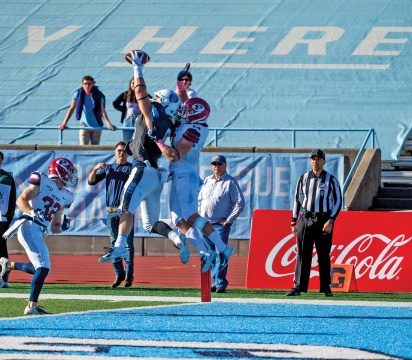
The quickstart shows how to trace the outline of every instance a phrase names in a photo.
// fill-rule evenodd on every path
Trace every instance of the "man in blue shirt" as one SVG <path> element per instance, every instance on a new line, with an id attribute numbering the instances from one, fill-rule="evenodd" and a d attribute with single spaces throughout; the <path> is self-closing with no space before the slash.
<path id="1" fill-rule="evenodd" d="M 218 155 L 212 158 L 212 166 L 213 174 L 205 178 L 203 187 L 202 187 L 198 197 L 199 205 L 199 214 L 211 223 L 220 236 L 224 244 L 228 243 L 231 226 L 236 219 L 243 210 L 245 206 L 245 202 L 243 194 L 236 179 L 226 172 L 227 165 L 226 158 L 222 155 Z M 216 256 L 216 260 L 211 265 L 213 281 L 211 291 L 218 293 L 225 293 L 229 282 L 226 278 L 228 267 L 220 268 L 220 258 Z"/>

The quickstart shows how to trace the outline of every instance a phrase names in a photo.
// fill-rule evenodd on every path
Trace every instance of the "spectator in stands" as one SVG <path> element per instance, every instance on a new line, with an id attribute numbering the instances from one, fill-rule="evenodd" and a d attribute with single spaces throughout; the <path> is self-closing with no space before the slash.
<path id="1" fill-rule="evenodd" d="M 80 126 L 87 127 L 93 127 L 93 130 L 85 130 L 81 129 L 79 133 L 80 145 L 99 145 L 102 133 L 101 127 L 103 127 L 102 117 L 111 131 L 115 131 L 115 127 L 109 121 L 105 108 L 105 97 L 95 84 L 93 77 L 89 76 L 84 76 L 82 79 L 82 86 L 74 93 L 69 110 L 68 111 L 63 122 L 59 127 L 59 130 L 63 131 L 66 127 L 73 113 L 75 112 L 76 119 L 80 121 Z"/>
<path id="2" fill-rule="evenodd" d="M 211 223 L 220 236 L 224 244 L 228 243 L 231 226 L 245 207 L 245 202 L 243 194 L 236 179 L 226 172 L 227 168 L 226 158 L 222 155 L 217 155 L 211 160 L 213 174 L 205 178 L 203 186 L 198 196 L 199 206 L 199 214 Z M 226 277 L 228 267 L 219 270 L 220 260 L 218 256 L 211 266 L 213 282 L 211 289 L 212 292 L 221 293 L 225 293 L 228 285 L 228 281 Z"/>
<path id="3" fill-rule="evenodd" d="M 134 87 L 134 78 L 132 78 L 129 83 L 129 87 L 127 91 L 123 92 L 113 101 L 113 105 L 115 109 L 121 112 L 121 123 L 126 127 L 134 127 L 136 119 L 141 113 L 138 103 L 136 99 Z M 123 130 L 123 141 L 126 143 L 132 138 L 134 130 Z"/>
<path id="4" fill-rule="evenodd" d="M 107 226 L 109 231 L 112 248 L 118 235 L 119 225 L 120 220 L 118 210 L 124 185 L 128 179 L 132 169 L 132 164 L 128 162 L 128 155 L 125 149 L 127 144 L 124 142 L 119 142 L 115 147 L 114 151 L 116 160 L 115 164 L 108 165 L 103 162 L 99 162 L 93 169 L 88 176 L 88 184 L 94 186 L 105 178 L 106 192 Z M 127 255 L 125 258 L 126 267 L 124 269 L 122 257 L 116 258 L 113 262 L 113 266 L 116 277 L 111 287 L 116 289 L 124 280 L 124 286 L 129 288 L 132 284 L 134 279 L 134 229 L 133 226 L 126 240 Z"/>
<path id="5" fill-rule="evenodd" d="M 191 88 L 190 87 L 193 78 L 192 74 L 188 71 L 186 75 L 182 78 L 183 84 L 187 94 L 188 99 L 197 97 L 197 94 L 195 90 Z"/>
<path id="6" fill-rule="evenodd" d="M 160 199 L 163 183 L 167 180 L 168 172 L 158 166 L 158 161 L 162 154 L 156 141 L 161 141 L 172 135 L 175 127 L 173 122 L 181 105 L 181 99 L 174 91 L 166 89 L 155 92 L 153 98 L 149 97 L 146 88 L 146 84 L 143 74 L 144 59 L 148 57 L 142 50 L 133 50 L 130 55 L 130 60 L 133 65 L 135 90 L 137 99 L 142 113 L 136 121 L 134 135 L 131 141 L 127 144 L 126 149 L 133 159 L 133 167 L 128 181 L 124 188 L 120 205 L 120 221 L 117 238 L 113 247 L 99 259 L 99 262 L 108 262 L 127 255 L 126 242 L 133 225 L 133 216 L 138 206 L 141 206 L 142 219 L 145 230 L 169 238 L 180 251 L 180 260 L 185 264 L 190 260 L 190 252 L 185 236 L 176 232 L 166 223 L 158 220 L 160 213 Z"/>
<path id="7" fill-rule="evenodd" d="M 0 258 L 1 274 L 3 278 L 12 270 L 19 270 L 33 275 L 30 293 L 29 302 L 24 311 L 24 315 L 44 315 L 49 313 L 37 306 L 40 293 L 51 268 L 50 254 L 44 237 L 49 227 L 53 234 L 58 234 L 69 229 L 71 220 L 65 216 L 62 220 L 63 211 L 71 206 L 74 198 L 72 193 L 65 188 L 65 186 L 75 187 L 78 181 L 77 172 L 71 161 L 65 158 L 56 158 L 49 164 L 48 175 L 36 170 L 30 174 L 27 186 L 17 200 L 16 204 L 23 213 L 22 217 L 12 225 L 4 235 L 8 238 L 17 233 L 18 240 L 25 250 L 30 262 L 12 262 L 6 257 Z"/>
<path id="8" fill-rule="evenodd" d="M 327 172 L 323 168 L 326 162 L 325 153 L 320 149 L 316 149 L 311 152 L 310 159 L 312 170 L 300 176 L 298 180 L 295 193 L 292 213 L 291 228 L 292 234 L 297 236 L 297 253 L 294 280 L 294 286 L 291 291 L 286 294 L 286 296 L 299 296 L 308 290 L 314 243 L 318 257 L 320 281 L 320 288 L 319 292 L 323 292 L 326 297 L 333 297 L 330 287 L 331 281 L 330 271 L 331 267 L 330 254 L 332 243 L 333 227 L 342 205 L 342 195 L 339 183 L 335 177 Z"/>
<path id="9" fill-rule="evenodd" d="M 2 169 L 2 165 L 4 158 L 4 154 L 0 151 L 0 257 L 8 258 L 7 240 L 3 238 L 3 235 L 9 228 L 14 216 L 16 204 L 16 189 L 15 182 L 13 178 L 12 174 Z M 6 274 L 4 278 L 0 278 L 0 288 L 8 288 L 8 274 Z"/>

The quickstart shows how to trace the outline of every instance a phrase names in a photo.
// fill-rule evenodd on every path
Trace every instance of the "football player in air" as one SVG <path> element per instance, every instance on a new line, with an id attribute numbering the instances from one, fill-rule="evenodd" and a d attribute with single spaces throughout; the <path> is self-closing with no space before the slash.
<path id="1" fill-rule="evenodd" d="M 200 255 L 202 266 L 201 271 L 205 272 L 210 268 L 214 259 L 218 254 L 220 261 L 220 269 L 224 269 L 227 265 L 230 257 L 234 251 L 232 247 L 224 243 L 214 228 L 212 224 L 198 213 L 198 195 L 199 187 L 202 182 L 199 176 L 199 155 L 206 141 L 209 131 L 207 120 L 210 114 L 210 107 L 206 101 L 200 98 L 191 98 L 185 101 L 178 114 L 181 125 L 177 128 L 170 147 L 164 144 L 158 144 L 165 156 L 171 160 L 169 169 L 172 180 L 170 198 L 170 208 L 174 222 L 192 243 Z"/>
<path id="2" fill-rule="evenodd" d="M 180 251 L 180 260 L 185 264 L 190 260 L 190 251 L 184 234 L 179 234 L 164 222 L 159 221 L 160 211 L 160 198 L 164 183 L 167 179 L 167 170 L 158 167 L 158 161 L 162 153 L 155 141 L 164 141 L 174 133 L 175 126 L 174 122 L 182 101 L 176 92 L 166 89 L 155 92 L 153 98 L 149 97 L 142 71 L 143 65 L 149 58 L 147 54 L 140 50 L 135 50 L 129 53 L 128 59 L 134 69 L 134 82 L 136 98 L 142 114 L 136 119 L 134 134 L 126 147 L 127 152 L 133 159 L 131 173 L 124 187 L 119 210 L 119 226 L 118 235 L 113 247 L 98 260 L 104 262 L 112 261 L 117 258 L 127 258 L 127 251 L 125 246 L 127 238 L 133 227 L 133 215 L 137 208 L 141 204 L 142 219 L 145 230 L 169 238 Z M 188 64 L 185 69 L 178 73 L 178 82 L 180 75 L 188 71 Z"/>
<path id="3" fill-rule="evenodd" d="M 62 221 L 63 211 L 73 203 L 73 194 L 67 190 L 64 186 L 76 187 L 78 179 L 76 175 L 77 171 L 70 160 L 63 158 L 57 158 L 49 164 L 47 175 L 40 171 L 32 172 L 28 180 L 28 185 L 16 201 L 17 205 L 23 213 L 22 217 L 5 233 L 4 237 L 9 238 L 17 232 L 18 240 L 25 250 L 30 262 L 12 262 L 3 257 L 0 261 L 2 278 L 7 278 L 11 270 L 19 270 L 33 275 L 29 300 L 23 314 L 45 315 L 50 314 L 37 305 L 40 293 L 51 268 L 50 254 L 43 237 L 50 226 L 50 230 L 54 235 L 67 230 L 70 226 L 70 220 L 65 214 Z"/>

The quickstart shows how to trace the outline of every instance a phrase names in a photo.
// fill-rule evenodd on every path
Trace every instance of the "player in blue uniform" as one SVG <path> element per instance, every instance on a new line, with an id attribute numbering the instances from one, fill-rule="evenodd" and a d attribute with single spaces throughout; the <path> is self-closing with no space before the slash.
<path id="1" fill-rule="evenodd" d="M 158 220 L 160 213 L 160 197 L 164 182 L 167 180 L 167 170 L 159 168 L 157 163 L 162 153 L 155 141 L 160 139 L 164 141 L 174 133 L 174 120 L 182 102 L 179 96 L 174 91 L 166 89 L 155 92 L 151 100 L 148 94 L 142 72 L 143 59 L 146 55 L 143 51 L 134 50 L 130 59 L 134 68 L 134 80 L 136 97 L 142 114 L 136 119 L 134 135 L 127 145 L 128 154 L 133 158 L 133 169 L 125 186 L 119 208 L 120 215 L 119 232 L 113 248 L 100 258 L 99 262 L 108 262 L 120 257 L 126 257 L 127 253 L 125 248 L 126 240 L 133 226 L 133 215 L 139 205 L 141 205 L 142 219 L 145 230 L 167 237 L 180 249 L 180 256 L 182 263 L 187 263 L 190 258 L 190 252 L 184 234 L 179 234 L 163 222 Z"/>

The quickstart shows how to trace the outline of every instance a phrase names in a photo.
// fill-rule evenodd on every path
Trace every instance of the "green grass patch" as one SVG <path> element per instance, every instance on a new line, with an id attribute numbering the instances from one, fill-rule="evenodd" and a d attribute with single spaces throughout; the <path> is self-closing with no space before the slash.
<path id="1" fill-rule="evenodd" d="M 107 286 L 100 285 L 66 284 L 45 284 L 39 299 L 39 303 L 45 310 L 54 314 L 95 310 L 106 310 L 124 308 L 178 304 L 179 302 L 169 301 L 171 302 L 157 301 L 155 297 L 192 297 L 200 299 L 201 294 L 199 288 L 154 287 L 132 287 L 128 288 L 120 287 L 113 289 Z M 240 289 L 228 288 L 227 293 L 221 294 L 212 293 L 212 299 L 223 298 L 240 298 L 277 299 L 354 301 L 412 302 L 412 293 L 396 292 L 364 292 L 334 293 L 334 298 L 325 298 L 323 294 L 314 290 L 295 298 L 285 298 L 286 290 Z M 10 289 L 0 289 L 1 294 L 27 294 L 27 298 L 1 298 L 0 318 L 22 316 L 29 296 L 30 288 L 30 283 L 10 283 Z M 65 299 L 63 295 L 61 299 L 41 299 L 46 294 L 107 296 L 107 300 L 102 299 L 96 300 L 81 300 Z M 149 301 L 132 301 L 127 298 L 131 296 L 144 296 L 154 298 Z M 120 301 L 109 300 L 111 296 L 125 297 Z"/>
<path id="2" fill-rule="evenodd" d="M 128 301 L 92 300 L 45 299 L 38 302 L 39 304 L 44 310 L 53 314 L 57 314 L 75 312 L 105 310 L 141 307 L 180 304 L 175 302 L 159 302 L 155 301 L 151 302 L 143 301 Z M 0 318 L 18 317 L 24 315 L 23 313 L 28 301 L 24 299 L 6 298 L 1 299 Z"/>

